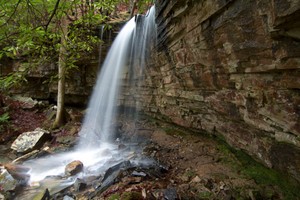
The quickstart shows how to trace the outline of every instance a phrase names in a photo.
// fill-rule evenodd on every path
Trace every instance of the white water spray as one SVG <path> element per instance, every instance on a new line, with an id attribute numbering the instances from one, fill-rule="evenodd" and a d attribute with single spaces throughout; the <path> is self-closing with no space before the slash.
<path id="1" fill-rule="evenodd" d="M 57 154 L 42 158 L 29 161 L 24 165 L 30 166 L 32 169 L 30 173 L 32 182 L 43 180 L 47 176 L 60 175 L 64 175 L 64 169 L 67 164 L 75 160 L 80 160 L 84 166 L 84 171 L 77 176 L 82 177 L 95 175 L 103 173 L 109 167 L 123 160 L 128 159 L 129 152 L 120 152 L 116 144 L 112 144 L 114 137 L 114 130 L 111 125 L 117 114 L 117 102 L 120 90 L 121 80 L 122 73 L 126 67 L 130 66 L 135 69 L 128 71 L 137 71 L 142 72 L 143 67 L 150 44 L 156 36 L 156 29 L 154 21 L 155 15 L 155 10 L 153 6 L 146 17 L 142 18 L 141 28 L 137 29 L 137 24 L 134 18 L 127 22 L 115 40 L 105 60 L 89 103 L 88 109 L 80 133 L 80 140 L 74 151 Z M 137 74 L 133 74 L 135 77 Z"/>
<path id="2" fill-rule="evenodd" d="M 122 69 L 126 65 L 128 54 L 133 32 L 136 26 L 134 18 L 128 22 L 118 35 L 113 44 L 105 60 L 103 65 L 91 98 L 88 108 L 87 113 L 84 120 L 80 134 L 80 138 L 79 149 L 93 148 L 98 147 L 101 142 L 109 142 L 113 133 L 111 133 L 111 127 L 112 119 L 115 118 L 116 112 L 116 101 L 118 96 Z"/>

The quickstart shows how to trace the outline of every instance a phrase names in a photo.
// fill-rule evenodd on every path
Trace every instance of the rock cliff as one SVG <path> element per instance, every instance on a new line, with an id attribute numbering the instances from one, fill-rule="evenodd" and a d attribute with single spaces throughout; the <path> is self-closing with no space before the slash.
<path id="1" fill-rule="evenodd" d="M 142 110 L 148 114 L 184 127 L 222 137 L 228 143 L 234 147 L 243 150 L 265 165 L 288 173 L 300 181 L 300 51 L 300 0 L 272 0 L 267 2 L 263 0 L 206 0 L 202 1 L 188 0 L 156 0 L 158 32 L 158 39 L 157 50 L 148 64 L 141 93 L 137 97 Z"/>

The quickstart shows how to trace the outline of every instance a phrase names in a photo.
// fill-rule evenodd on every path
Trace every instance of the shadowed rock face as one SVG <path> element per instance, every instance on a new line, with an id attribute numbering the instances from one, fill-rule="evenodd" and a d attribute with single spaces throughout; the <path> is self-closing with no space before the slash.
<path id="1" fill-rule="evenodd" d="M 158 40 L 158 50 L 148 62 L 144 84 L 136 98 L 142 110 L 151 115 L 171 122 L 181 126 L 202 131 L 221 136 L 232 146 L 242 149 L 267 166 L 288 172 L 300 181 L 300 177 L 299 166 L 300 156 L 299 152 L 300 144 L 300 61 L 299 22 L 300 4 L 298 0 L 285 1 L 273 0 L 271 4 L 261 0 L 252 1 L 248 0 L 237 1 L 233 0 L 191 1 L 178 0 L 168 1 L 158 0 L 156 4 L 157 8 Z M 132 106 L 132 101 L 125 101 L 125 105 Z"/>

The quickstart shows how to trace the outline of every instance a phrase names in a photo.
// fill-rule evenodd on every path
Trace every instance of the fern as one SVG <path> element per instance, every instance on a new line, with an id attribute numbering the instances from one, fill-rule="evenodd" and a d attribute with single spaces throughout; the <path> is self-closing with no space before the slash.
<path id="1" fill-rule="evenodd" d="M 8 113 L 7 112 L 1 115 L 0 116 L 0 124 L 3 124 L 8 122 L 9 118 L 10 118 Z"/>

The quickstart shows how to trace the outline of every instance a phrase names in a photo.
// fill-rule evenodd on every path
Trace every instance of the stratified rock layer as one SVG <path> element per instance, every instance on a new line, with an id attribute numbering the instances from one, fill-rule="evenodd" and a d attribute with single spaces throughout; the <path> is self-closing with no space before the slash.
<path id="1" fill-rule="evenodd" d="M 135 96 L 141 109 L 151 115 L 184 127 L 220 136 L 226 140 L 230 145 L 243 150 L 267 166 L 287 172 L 300 181 L 300 60 L 299 29 L 300 4 L 299 0 L 284 1 L 274 0 L 270 3 L 263 0 L 213 0 L 199 1 L 177 0 L 168 1 L 158 0 L 156 4 L 158 31 L 158 51 L 154 53 L 147 66 L 144 85 L 140 89 L 140 94 Z M 130 106 L 134 105 L 135 101 L 133 97 L 130 101 L 123 100 L 123 104 Z M 128 98 L 133 95 L 127 92 Z"/>

